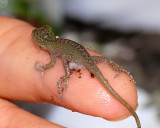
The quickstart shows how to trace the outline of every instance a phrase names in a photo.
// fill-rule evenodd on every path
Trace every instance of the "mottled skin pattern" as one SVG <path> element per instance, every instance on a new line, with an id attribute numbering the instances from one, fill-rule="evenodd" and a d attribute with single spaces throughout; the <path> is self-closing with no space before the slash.
<path id="1" fill-rule="evenodd" d="M 46 69 L 50 68 L 54 65 L 57 58 L 58 57 L 62 59 L 64 67 L 66 74 L 65 76 L 61 77 L 58 83 L 58 91 L 60 95 L 60 99 L 62 100 L 62 91 L 61 84 L 64 80 L 65 84 L 66 87 L 67 85 L 67 81 L 71 75 L 71 70 L 69 66 L 69 63 L 75 63 L 79 65 L 83 65 L 85 67 L 95 76 L 99 79 L 104 86 L 111 94 L 115 98 L 129 110 L 134 117 L 136 121 L 137 125 L 137 128 L 141 128 L 140 122 L 138 117 L 136 113 L 132 107 L 116 93 L 108 83 L 108 82 L 104 77 L 101 72 L 96 65 L 96 63 L 101 62 L 106 62 L 112 66 L 112 68 L 118 72 L 116 76 L 114 77 L 117 77 L 120 73 L 121 71 L 125 72 L 127 71 L 115 65 L 111 60 L 106 57 L 102 56 L 90 56 L 83 45 L 77 43 L 71 40 L 65 39 L 58 37 L 54 36 L 54 34 L 51 27 L 47 25 L 43 26 L 43 27 L 33 30 L 32 35 L 33 38 L 37 45 L 41 48 L 48 51 L 50 53 L 51 59 L 49 63 L 45 65 L 36 64 L 35 67 L 37 70 L 41 71 L 41 78 L 43 75 L 43 71 Z"/>

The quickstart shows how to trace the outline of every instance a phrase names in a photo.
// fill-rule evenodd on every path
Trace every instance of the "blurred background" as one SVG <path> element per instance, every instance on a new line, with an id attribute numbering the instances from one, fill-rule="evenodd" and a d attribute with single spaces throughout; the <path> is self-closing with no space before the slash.
<path id="1" fill-rule="evenodd" d="M 48 24 L 52 26 L 56 34 L 90 46 L 113 60 L 124 67 L 126 69 L 131 72 L 137 82 L 137 86 L 139 99 L 138 98 L 139 106 L 137 112 L 142 124 L 142 128 L 152 128 L 150 127 L 159 128 L 160 126 L 160 54 L 160 0 L 133 0 L 135 1 L 127 0 L 123 0 L 119 1 L 115 0 L 0 0 L 0 15 L 8 16 L 14 18 L 20 19 L 30 23 L 36 27 Z M 89 116 L 68 110 L 57 106 L 45 104 L 39 104 L 20 102 L 14 102 L 23 108 L 33 113 L 46 119 L 70 128 L 118 128 L 116 127 L 125 128 L 135 128 L 136 126 L 133 117 L 130 117 L 122 121 L 114 122 L 107 121 L 101 118 Z"/>

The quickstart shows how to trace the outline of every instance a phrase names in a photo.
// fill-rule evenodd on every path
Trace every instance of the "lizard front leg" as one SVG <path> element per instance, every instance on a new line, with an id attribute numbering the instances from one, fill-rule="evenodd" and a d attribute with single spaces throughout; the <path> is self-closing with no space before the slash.
<path id="1" fill-rule="evenodd" d="M 51 54 L 51 56 L 50 54 L 51 59 L 49 63 L 45 65 L 41 65 L 41 61 L 40 63 L 36 62 L 35 67 L 37 70 L 41 71 L 41 79 L 43 76 L 44 69 L 45 70 L 54 66 L 55 62 L 55 56 Z"/>
<path id="2" fill-rule="evenodd" d="M 65 82 L 65 89 L 67 86 L 67 81 L 71 75 L 71 70 L 70 70 L 67 58 L 63 57 L 62 58 L 62 59 L 64 67 L 66 73 L 65 76 L 61 77 L 59 81 L 58 82 L 58 91 L 60 95 L 60 99 L 62 102 L 62 87 L 61 89 L 62 86 L 61 85 L 64 80 Z"/>

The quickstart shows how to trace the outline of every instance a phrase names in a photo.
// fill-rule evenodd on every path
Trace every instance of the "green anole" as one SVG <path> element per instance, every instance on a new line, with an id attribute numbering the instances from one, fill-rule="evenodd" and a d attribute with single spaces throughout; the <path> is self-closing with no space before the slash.
<path id="1" fill-rule="evenodd" d="M 108 63 L 112 68 L 118 72 L 118 74 L 114 77 L 118 76 L 120 72 L 127 72 L 127 71 L 117 66 L 108 58 L 104 56 L 90 56 L 90 55 L 87 51 L 84 46 L 71 40 L 58 37 L 55 36 L 53 32 L 51 27 L 47 25 L 44 26 L 40 28 L 32 30 L 32 36 L 37 45 L 41 48 L 48 51 L 50 54 L 51 59 L 49 63 L 45 65 L 36 64 L 35 67 L 37 70 L 41 71 L 41 77 L 43 77 L 43 71 L 47 69 L 53 67 L 57 58 L 57 57 L 61 58 L 63 63 L 66 74 L 62 77 L 60 79 L 58 82 L 58 91 L 60 95 L 60 99 L 62 100 L 62 94 L 61 83 L 65 81 L 65 86 L 67 86 L 67 80 L 70 78 L 71 74 L 71 68 L 75 66 L 77 66 L 80 68 L 85 67 L 95 76 L 99 79 L 99 80 L 110 93 L 116 99 L 127 108 L 134 117 L 136 121 L 137 125 L 137 128 L 141 128 L 140 120 L 139 119 L 136 113 L 132 107 L 116 93 L 113 89 L 108 83 L 108 82 L 104 77 L 101 72 L 96 65 L 96 63 L 101 62 L 108 62 Z"/>

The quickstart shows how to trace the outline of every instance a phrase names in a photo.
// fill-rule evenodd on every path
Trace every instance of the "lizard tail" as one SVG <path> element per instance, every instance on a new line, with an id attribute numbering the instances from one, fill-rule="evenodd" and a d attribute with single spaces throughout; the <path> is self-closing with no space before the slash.
<path id="1" fill-rule="evenodd" d="M 134 117 L 136 121 L 137 125 L 137 128 L 141 128 L 140 120 L 139 120 L 138 116 L 134 110 L 124 99 L 120 97 L 108 83 L 108 82 L 104 77 L 100 71 L 95 73 L 93 72 L 92 72 L 96 77 L 97 75 L 97 77 L 105 87 L 111 94 L 115 99 L 116 99 L 127 108 Z"/>

